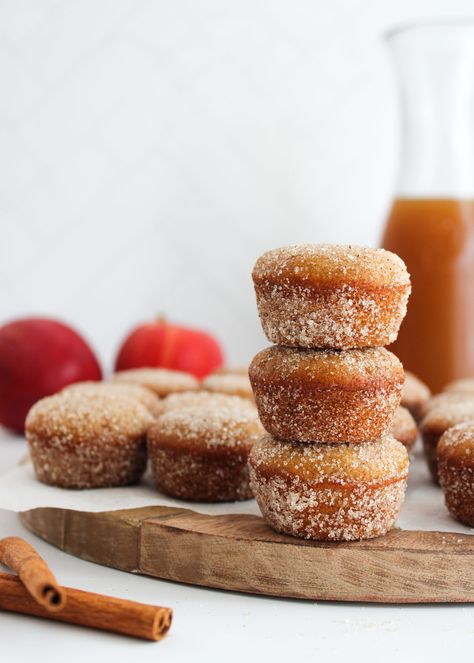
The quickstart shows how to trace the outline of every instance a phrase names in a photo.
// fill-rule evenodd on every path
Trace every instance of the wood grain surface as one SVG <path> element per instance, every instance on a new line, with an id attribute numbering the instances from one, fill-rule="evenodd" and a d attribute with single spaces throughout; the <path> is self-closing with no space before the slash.
<path id="1" fill-rule="evenodd" d="M 373 540 L 345 543 L 324 543 L 302 540 L 276 533 L 267 526 L 261 517 L 243 514 L 208 516 L 184 508 L 146 507 L 138 509 L 94 513 L 52 508 L 38 508 L 21 513 L 22 522 L 35 534 L 68 553 L 86 560 L 123 570 L 194 585 L 258 594 L 305 599 L 394 603 L 447 603 L 474 602 L 474 536 L 439 532 L 393 530 L 385 536 Z"/>

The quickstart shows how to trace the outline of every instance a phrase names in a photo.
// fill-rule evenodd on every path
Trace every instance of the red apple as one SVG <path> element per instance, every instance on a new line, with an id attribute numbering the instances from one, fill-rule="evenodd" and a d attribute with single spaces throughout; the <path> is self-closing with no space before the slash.
<path id="1" fill-rule="evenodd" d="M 23 432 L 25 419 L 29 409 L 40 398 L 55 393 L 70 383 L 87 380 L 100 380 L 102 376 L 98 361 L 87 343 L 72 329 L 64 324 L 53 320 L 40 318 L 27 318 L 7 323 L 0 328 L 0 423 L 18 432 Z"/>
<path id="2" fill-rule="evenodd" d="M 219 343 L 214 337 L 205 332 L 169 323 L 161 318 L 155 321 L 141 324 L 131 331 L 121 346 L 116 359 L 115 371 L 146 367 L 158 367 L 184 371 L 193 374 L 198 378 L 202 378 L 218 369 L 223 363 L 223 353 Z"/>

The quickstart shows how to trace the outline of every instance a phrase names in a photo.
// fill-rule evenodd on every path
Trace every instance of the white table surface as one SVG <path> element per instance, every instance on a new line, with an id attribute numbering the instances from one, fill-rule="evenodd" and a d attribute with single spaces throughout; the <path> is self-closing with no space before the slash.
<path id="1" fill-rule="evenodd" d="M 0 536 L 19 535 L 30 541 L 48 561 L 62 584 L 139 601 L 170 606 L 174 609 L 174 622 L 168 636 L 159 643 L 143 642 L 124 637 L 4 612 L 0 613 L 0 662 L 11 663 L 38 661 L 80 663 L 92 655 L 94 660 L 111 660 L 115 663 L 153 660 L 170 661 L 177 663 L 194 660 L 208 663 L 242 661 L 321 661 L 321 656 L 330 656 L 331 662 L 354 660 L 394 662 L 421 660 L 436 661 L 454 660 L 471 655 L 474 645 L 474 606 L 399 606 L 300 601 L 266 598 L 192 587 L 129 574 L 76 559 L 47 544 L 24 529 L 15 513 L 0 510 Z M 12 467 L 25 453 L 24 442 L 0 431 L 0 473 Z"/>

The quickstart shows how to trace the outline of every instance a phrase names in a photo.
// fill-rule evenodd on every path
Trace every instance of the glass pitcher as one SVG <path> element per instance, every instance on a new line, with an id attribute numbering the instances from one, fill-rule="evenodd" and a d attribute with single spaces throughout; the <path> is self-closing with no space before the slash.
<path id="1" fill-rule="evenodd" d="M 398 339 L 390 348 L 399 356 L 405 367 L 418 375 L 436 392 L 451 380 L 474 375 L 474 22 L 452 22 L 414 25 L 391 32 L 387 38 L 397 68 L 402 106 L 402 151 L 397 193 L 385 229 L 382 242 L 383 247 L 399 254 L 405 261 L 411 275 L 413 289 L 406 318 L 402 325 Z"/>

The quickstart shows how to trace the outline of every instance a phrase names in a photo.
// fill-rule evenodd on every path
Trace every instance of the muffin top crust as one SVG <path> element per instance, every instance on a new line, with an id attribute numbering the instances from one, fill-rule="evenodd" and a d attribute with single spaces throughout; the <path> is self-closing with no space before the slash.
<path id="1" fill-rule="evenodd" d="M 255 285 L 287 284 L 298 285 L 305 287 L 332 287 L 354 285 L 362 287 L 399 286 L 409 286 L 410 278 L 404 262 L 397 254 L 381 249 L 344 245 L 320 244 L 305 244 L 283 247 L 266 252 L 257 260 L 252 273 Z"/>
<path id="2" fill-rule="evenodd" d="M 286 381 L 297 382 L 317 388 L 343 388 L 352 389 L 371 388 L 395 383 L 401 385 L 404 377 L 402 364 L 394 354 L 382 347 L 359 349 L 347 351 L 329 350 L 314 350 L 272 346 L 259 352 L 252 361 L 249 371 L 252 382 L 266 381 L 280 384 Z"/>
<path id="3" fill-rule="evenodd" d="M 455 426 L 448 429 L 441 437 L 437 447 L 437 451 L 438 459 L 444 459 L 449 463 L 450 461 L 462 467 L 474 467 L 474 422 L 467 422 Z"/>
<path id="4" fill-rule="evenodd" d="M 421 381 L 418 377 L 409 371 L 405 371 L 405 379 L 402 391 L 402 400 L 407 403 L 421 403 L 425 402 L 430 398 L 431 394 L 430 390 L 426 384 Z"/>
<path id="5" fill-rule="evenodd" d="M 190 407 L 180 410 L 170 410 L 159 417 L 155 425 L 151 427 L 148 433 L 149 445 L 153 446 L 177 448 L 184 450 L 193 450 L 197 452 L 212 450 L 239 448 L 250 448 L 262 434 L 263 430 L 256 409 L 248 405 L 243 398 L 229 399 L 226 404 L 215 401 L 205 406 L 199 406 Z"/>
<path id="6" fill-rule="evenodd" d="M 455 393 L 462 394 L 460 393 L 471 394 L 474 396 L 474 378 L 463 378 L 449 383 L 445 386 L 442 393 Z"/>
<path id="7" fill-rule="evenodd" d="M 141 385 L 151 390 L 159 396 L 164 397 L 170 393 L 193 390 L 198 388 L 199 384 L 196 378 L 192 375 L 185 372 L 161 368 L 141 368 L 137 369 L 132 369 L 116 372 L 112 377 L 112 382 L 121 382 Z"/>
<path id="8" fill-rule="evenodd" d="M 422 433 L 427 433 L 436 435 L 444 433 L 447 429 L 462 423 L 469 422 L 474 423 L 474 399 L 463 401 L 443 402 L 432 407 L 428 412 L 422 421 L 420 427 Z"/>
<path id="9" fill-rule="evenodd" d="M 201 384 L 202 388 L 213 393 L 219 393 L 239 396 L 252 399 L 253 398 L 253 394 L 248 374 L 243 374 L 229 373 L 227 374 L 213 374 L 204 379 Z"/>
<path id="10" fill-rule="evenodd" d="M 93 394 L 74 392 L 66 392 L 41 399 L 31 408 L 26 420 L 26 435 L 28 440 L 34 438 L 41 441 L 71 443 L 89 443 L 95 445 L 102 443 L 119 443 L 129 439 L 144 436 L 155 419 L 141 403 L 128 397 L 113 393 Z"/>
<path id="11" fill-rule="evenodd" d="M 376 442 L 353 444 L 308 444 L 279 440 L 266 433 L 252 449 L 250 460 L 252 466 L 264 474 L 277 475 L 289 478 L 299 477 L 303 481 L 314 483 L 337 484 L 347 485 L 361 482 L 374 484 L 407 477 L 409 462 L 407 452 L 402 444 L 389 435 Z"/>
<path id="12" fill-rule="evenodd" d="M 95 395 L 100 395 L 104 393 L 109 393 L 131 398 L 137 400 L 149 410 L 152 415 L 156 416 L 160 410 L 159 408 L 161 400 L 153 391 L 141 385 L 129 383 L 87 381 L 70 384 L 62 390 L 61 394 L 72 393 L 81 393 Z"/>

